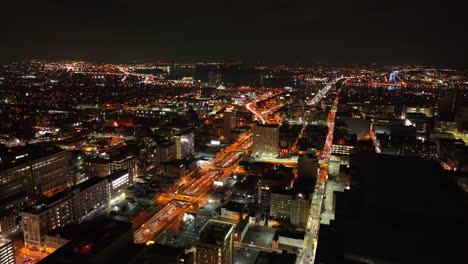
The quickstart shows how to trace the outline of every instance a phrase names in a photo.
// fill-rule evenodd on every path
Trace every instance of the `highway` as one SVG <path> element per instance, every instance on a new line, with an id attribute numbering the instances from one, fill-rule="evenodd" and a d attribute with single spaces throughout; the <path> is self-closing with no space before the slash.
<path id="1" fill-rule="evenodd" d="M 254 114 L 254 115 L 257 119 L 258 120 L 263 124 L 266 124 L 266 121 L 262 114 L 260 113 L 252 107 L 252 104 L 255 104 L 255 102 L 251 102 L 247 104 L 246 103 L 246 108 Z"/>
<path id="2" fill-rule="evenodd" d="M 158 234 L 163 231 L 174 221 L 185 213 L 189 208 L 189 204 L 182 204 L 176 201 L 172 201 L 151 218 L 144 224 L 134 233 L 134 237 L 135 243 L 146 243 L 155 239 Z"/>
<path id="3" fill-rule="evenodd" d="M 134 234 L 135 239 L 135 243 L 146 243 L 154 240 L 174 222 L 182 217 L 185 212 L 191 208 L 192 204 L 198 204 L 201 206 L 209 200 L 204 196 L 214 190 L 213 182 L 229 175 L 231 171 L 229 167 L 236 163 L 242 155 L 238 151 L 234 151 L 238 147 L 251 139 L 251 135 L 245 133 L 240 135 L 238 139 L 229 146 L 223 151 L 219 153 L 215 159 L 201 167 L 202 176 L 195 180 L 188 180 L 181 184 L 174 193 L 164 194 L 164 200 L 169 200 L 170 202 L 141 226 Z M 180 201 L 187 202 L 182 204 Z M 217 163 L 220 167 L 216 167 Z"/>
<path id="4" fill-rule="evenodd" d="M 168 204 L 137 229 L 134 235 L 136 243 L 146 243 L 154 240 L 173 223 L 182 217 L 185 212 L 191 208 L 196 208 L 195 204 L 202 206 L 208 202 L 207 195 L 213 191 L 216 187 L 213 183 L 218 180 L 223 180 L 228 176 L 232 174 L 232 166 L 247 152 L 249 152 L 253 143 L 251 132 L 244 132 L 234 142 L 218 153 L 214 159 L 207 163 L 201 166 L 200 171 L 201 175 L 197 180 L 192 177 L 186 177 L 173 193 L 165 193 L 161 195 L 161 201 L 169 201 Z M 266 93 L 258 102 L 268 99 L 281 93 Z M 254 114 L 259 115 L 263 121 L 267 122 L 260 114 L 251 108 Z M 248 104 L 247 109 L 254 102 Z"/>

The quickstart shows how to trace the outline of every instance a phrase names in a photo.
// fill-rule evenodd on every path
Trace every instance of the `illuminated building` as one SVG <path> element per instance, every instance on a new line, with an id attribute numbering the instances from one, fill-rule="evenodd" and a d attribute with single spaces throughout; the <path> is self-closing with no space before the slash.
<path id="1" fill-rule="evenodd" d="M 108 176 L 108 182 L 111 195 L 111 199 L 113 200 L 119 197 L 123 194 L 125 193 L 125 189 L 129 186 L 130 180 L 129 173 L 125 171 L 117 171 Z"/>
<path id="2" fill-rule="evenodd" d="M 234 225 L 230 223 L 213 220 L 209 220 L 201 229 L 199 242 L 196 246 L 195 264 L 234 264 L 233 258 L 234 230 Z"/>
<path id="3" fill-rule="evenodd" d="M 12 241 L 8 239 L 0 237 L 0 263 L 3 264 L 15 264 L 15 260 L 14 251 L 12 243 Z"/>
<path id="4" fill-rule="evenodd" d="M 14 230 L 16 227 L 16 222 L 18 215 L 12 211 L 10 210 L 0 210 L 0 234 L 9 232 L 14 231 Z"/>
<path id="5" fill-rule="evenodd" d="M 310 204 L 311 204 L 310 200 L 306 199 L 302 194 L 296 194 L 294 198 L 291 200 L 290 205 L 290 219 L 291 224 L 299 227 L 306 228 L 308 216 L 309 216 Z"/>
<path id="6" fill-rule="evenodd" d="M 300 227 L 305 228 L 310 207 L 310 200 L 308 200 L 306 196 L 301 193 L 297 193 L 293 190 L 276 190 L 271 193 L 270 210 L 270 216 L 275 219 L 287 220 L 293 225 Z"/>
<path id="7" fill-rule="evenodd" d="M 155 161 L 158 163 L 163 163 L 171 161 L 177 158 L 177 148 L 175 143 L 168 141 L 167 142 L 159 143 L 156 148 L 154 155 Z"/>
<path id="8" fill-rule="evenodd" d="M 45 237 L 48 232 L 57 228 L 62 227 L 70 223 L 81 222 L 96 215 L 109 207 L 110 196 L 109 187 L 106 178 L 94 177 L 70 189 L 52 196 L 33 206 L 27 210 L 21 213 L 24 239 L 26 247 L 38 250 L 46 248 Z"/>
<path id="9" fill-rule="evenodd" d="M 136 174 L 136 159 L 132 155 L 128 155 L 125 153 L 119 153 L 118 155 L 114 155 L 109 159 L 96 158 L 88 160 L 84 163 L 84 167 L 87 175 L 95 177 L 95 176 L 100 177 L 105 177 L 116 171 L 127 170 L 130 174 L 130 180 L 132 181 Z"/>
<path id="10" fill-rule="evenodd" d="M 292 198 L 292 194 L 291 193 L 287 191 L 283 192 L 279 192 L 275 191 L 271 193 L 270 200 L 270 216 L 276 219 L 289 219 L 290 215 L 290 207 Z"/>
<path id="11" fill-rule="evenodd" d="M 434 111 L 434 109 L 430 107 L 418 107 L 404 106 L 402 109 L 402 111 L 401 118 L 404 119 L 406 118 L 406 115 L 411 113 L 418 114 L 418 113 L 423 114 L 427 117 L 433 117 Z"/>
<path id="12" fill-rule="evenodd" d="M 350 155 L 352 154 L 354 150 L 354 146 L 350 145 L 333 144 L 332 147 L 332 151 L 331 149 L 332 154 L 346 155 Z"/>
<path id="13" fill-rule="evenodd" d="M 236 114 L 233 110 L 232 108 L 226 108 L 226 110 L 223 115 L 223 137 L 226 139 L 231 140 L 234 138 L 234 134 L 233 132 L 236 127 Z"/>
<path id="14" fill-rule="evenodd" d="M 182 159 L 190 157 L 194 155 L 194 133 L 191 131 L 182 131 L 175 135 L 174 137 L 176 149 L 176 159 Z"/>
<path id="15" fill-rule="evenodd" d="M 4 157 L 3 154 L 0 158 L 5 164 L 0 163 L 0 200 L 16 195 L 23 191 L 31 193 L 42 193 L 47 195 L 51 195 L 55 192 L 63 190 L 67 187 L 71 180 L 69 172 L 69 153 L 53 147 L 42 146 L 34 146 L 27 149 L 9 152 Z"/>
<path id="16" fill-rule="evenodd" d="M 270 205 L 271 195 L 272 191 L 281 189 L 285 189 L 291 187 L 291 182 L 293 178 L 292 170 L 288 170 L 285 167 L 284 170 L 271 171 L 261 177 L 258 182 L 258 196 L 259 202 L 266 205 Z"/>
<path id="17" fill-rule="evenodd" d="M 235 221 L 236 223 L 240 221 L 243 217 L 243 213 L 246 205 L 241 203 L 230 201 L 225 204 L 225 205 L 221 207 L 221 217 Z"/>
<path id="18" fill-rule="evenodd" d="M 263 124 L 255 123 L 253 130 L 253 142 L 252 153 L 254 157 L 263 158 L 276 158 L 278 154 L 279 148 L 279 125 L 275 124 Z"/>

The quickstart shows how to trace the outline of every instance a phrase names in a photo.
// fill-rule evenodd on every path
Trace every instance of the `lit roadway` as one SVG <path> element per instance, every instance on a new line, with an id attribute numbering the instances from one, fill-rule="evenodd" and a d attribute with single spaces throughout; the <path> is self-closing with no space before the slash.
<path id="1" fill-rule="evenodd" d="M 328 132 L 324 148 L 320 158 L 320 164 L 317 173 L 317 180 L 315 185 L 309 214 L 307 224 L 303 247 L 296 261 L 297 264 L 314 263 L 316 250 L 318 241 L 318 236 L 323 199 L 324 198 L 326 182 L 328 178 L 328 165 L 331 153 L 335 120 L 339 99 L 339 90 L 327 120 Z M 330 89 L 338 80 L 327 84 L 327 86 L 319 92 L 321 99 L 326 95 L 320 93 L 323 91 L 328 92 Z M 318 102 L 314 102 L 315 96 L 311 103 L 314 104 Z"/>
<path id="2" fill-rule="evenodd" d="M 163 231 L 173 222 L 191 207 L 187 204 L 181 204 L 177 201 L 173 201 L 168 204 L 156 214 L 152 217 L 144 224 L 134 233 L 134 237 L 135 243 L 146 243 L 153 240 L 157 235 Z"/>
<path id="3" fill-rule="evenodd" d="M 194 181 L 186 181 L 178 187 L 176 191 L 172 193 L 165 193 L 163 199 L 167 199 L 171 200 L 170 202 L 141 226 L 134 234 L 135 243 L 146 243 L 154 240 L 173 223 L 182 217 L 185 212 L 190 209 L 194 209 L 196 204 L 202 205 L 207 202 L 206 195 L 213 191 L 215 187 L 213 184 L 214 181 L 226 178 L 233 171 L 229 167 L 236 163 L 242 155 L 235 149 L 249 143 L 245 143 L 251 141 L 251 134 L 244 133 L 239 136 L 237 140 L 217 155 L 215 159 L 201 167 L 202 176 Z M 181 205 L 180 201 L 189 202 Z"/>
<path id="4" fill-rule="evenodd" d="M 249 152 L 252 145 L 252 136 L 250 132 L 246 132 L 238 136 L 237 140 L 223 150 L 219 152 L 213 160 L 203 165 L 200 169 L 202 176 L 195 180 L 184 180 L 173 193 L 166 193 L 161 196 L 161 200 L 166 200 L 170 202 L 141 226 L 134 234 L 136 243 L 146 243 L 154 240 L 174 222 L 182 217 L 185 212 L 190 209 L 195 209 L 197 203 L 200 207 L 208 201 L 207 197 L 215 188 L 214 181 L 223 180 L 233 172 L 232 166 L 245 154 L 239 152 Z M 266 100 L 278 94 L 268 94 L 258 101 Z M 188 202 L 182 205 L 180 201 Z"/>
<path id="5" fill-rule="evenodd" d="M 246 108 L 253 113 L 262 124 L 265 124 L 266 122 L 265 118 L 263 117 L 261 113 L 260 113 L 256 110 L 253 108 L 252 109 L 252 104 L 254 104 L 254 102 L 249 102 L 251 103 L 246 104 Z"/>
<path id="6" fill-rule="evenodd" d="M 267 122 L 268 121 L 264 118 L 262 113 L 255 109 L 252 105 L 258 103 L 258 102 L 267 100 L 282 93 L 282 91 L 281 91 L 274 94 L 269 93 L 264 96 L 263 96 L 254 102 L 249 102 L 251 103 L 246 104 L 246 108 L 251 112 L 252 112 L 257 119 L 258 120 L 263 124 L 266 124 Z M 273 109 L 277 109 L 277 107 L 271 109 L 269 109 L 263 112 L 265 112 L 266 113 Z"/>
<path id="7" fill-rule="evenodd" d="M 311 105 L 315 105 L 322 100 L 333 86 L 334 84 L 334 82 L 329 82 L 324 88 L 320 90 L 308 104 Z"/>

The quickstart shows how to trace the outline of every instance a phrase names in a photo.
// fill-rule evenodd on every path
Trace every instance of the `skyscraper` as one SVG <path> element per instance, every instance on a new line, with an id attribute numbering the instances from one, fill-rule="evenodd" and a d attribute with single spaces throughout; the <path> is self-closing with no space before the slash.
<path id="1" fill-rule="evenodd" d="M 230 223 L 213 220 L 209 220 L 203 227 L 200 234 L 200 239 L 196 247 L 196 264 L 233 264 L 233 243 L 234 225 Z"/>
<path id="2" fill-rule="evenodd" d="M 223 115 L 223 136 L 225 139 L 232 140 L 234 137 L 233 129 L 234 130 L 236 126 L 236 114 L 233 110 L 232 108 L 228 108 L 227 106 L 226 110 Z"/>
<path id="3" fill-rule="evenodd" d="M 276 158 L 278 154 L 279 146 L 279 124 L 262 124 L 256 123 L 253 128 L 253 144 L 252 153 L 254 157 L 263 158 Z"/>

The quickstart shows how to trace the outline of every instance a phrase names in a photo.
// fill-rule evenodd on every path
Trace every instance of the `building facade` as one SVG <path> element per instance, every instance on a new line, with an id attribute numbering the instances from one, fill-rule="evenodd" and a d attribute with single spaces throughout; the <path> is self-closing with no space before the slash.
<path id="1" fill-rule="evenodd" d="M 8 239 L 0 237 L 0 263 L 3 264 L 13 264 L 17 263 L 15 261 L 14 251 L 12 241 Z"/>
<path id="2" fill-rule="evenodd" d="M 234 230 L 234 225 L 226 222 L 217 221 L 213 220 L 209 220 L 202 228 L 200 234 L 200 239 L 196 247 L 196 252 L 195 263 L 200 264 L 234 264 L 233 258 Z"/>
<path id="3" fill-rule="evenodd" d="M 254 157 L 261 158 L 276 158 L 278 154 L 279 148 L 279 125 L 275 124 L 262 124 L 256 123 L 253 128 L 253 142 L 252 153 Z"/>
<path id="4" fill-rule="evenodd" d="M 59 191 L 63 190 L 67 187 L 71 180 L 69 172 L 69 153 L 66 151 L 51 151 L 51 153 L 45 153 L 41 155 L 34 155 L 34 153 L 26 153 L 16 156 L 10 164 L 15 164 L 2 169 L 0 166 L 0 180 L 2 183 L 0 186 L 0 200 L 16 195 L 21 192 L 42 193 L 49 196 Z M 28 156 L 36 156 L 33 158 L 28 158 Z"/>
<path id="5" fill-rule="evenodd" d="M 234 139 L 234 134 L 233 132 L 236 127 L 236 113 L 230 108 L 231 109 L 226 108 L 226 110 L 223 115 L 223 137 L 228 140 L 230 140 Z"/>
<path id="6" fill-rule="evenodd" d="M 62 227 L 70 223 L 79 223 L 94 216 L 108 208 L 110 200 L 110 193 L 107 179 L 104 178 L 94 177 L 80 184 L 69 190 L 57 194 L 33 206 L 28 210 L 21 213 L 22 219 L 22 225 L 25 244 L 27 248 L 38 250 L 46 250 L 46 237 L 47 233 L 57 228 Z"/>

